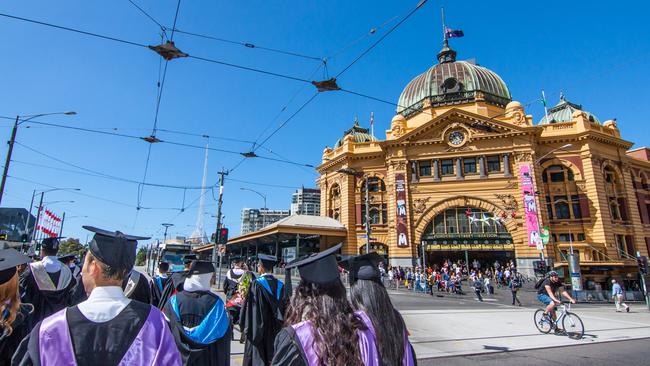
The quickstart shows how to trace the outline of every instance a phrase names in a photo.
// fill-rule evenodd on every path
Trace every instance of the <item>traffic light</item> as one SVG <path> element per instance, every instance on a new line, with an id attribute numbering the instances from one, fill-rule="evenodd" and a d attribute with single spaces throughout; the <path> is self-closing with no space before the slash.
<path id="1" fill-rule="evenodd" d="M 226 244 L 228 240 L 228 232 L 229 232 L 228 228 L 220 228 L 218 231 L 217 240 L 217 244 Z"/>
<path id="2" fill-rule="evenodd" d="M 547 271 L 547 266 L 545 262 L 540 260 L 538 261 L 533 261 L 533 263 L 534 271 L 538 273 L 545 274 Z"/>
<path id="3" fill-rule="evenodd" d="M 22 243 L 26 243 L 29 239 L 29 235 L 27 234 L 22 234 L 21 237 L 21 241 Z"/>
<path id="4" fill-rule="evenodd" d="M 644 256 L 638 256 L 637 259 L 639 270 L 642 274 L 648 274 L 648 258 Z"/>

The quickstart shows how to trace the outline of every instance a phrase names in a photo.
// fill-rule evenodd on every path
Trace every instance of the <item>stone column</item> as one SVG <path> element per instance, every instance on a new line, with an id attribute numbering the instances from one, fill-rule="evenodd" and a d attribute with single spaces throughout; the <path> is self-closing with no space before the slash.
<path id="1" fill-rule="evenodd" d="M 462 163 L 461 158 L 456 158 L 456 178 L 457 180 L 461 180 L 463 179 L 462 170 Z"/>
<path id="2" fill-rule="evenodd" d="M 507 177 L 511 177 L 512 175 L 511 169 L 510 160 L 509 154 L 505 154 L 503 155 L 504 171 L 504 176 Z"/>
<path id="3" fill-rule="evenodd" d="M 487 178 L 485 166 L 485 158 L 482 154 L 480 157 L 479 155 L 479 168 L 480 178 Z"/>
<path id="4" fill-rule="evenodd" d="M 433 159 L 432 164 L 432 171 L 433 179 L 434 181 L 438 181 L 440 180 L 439 167 L 439 159 Z"/>

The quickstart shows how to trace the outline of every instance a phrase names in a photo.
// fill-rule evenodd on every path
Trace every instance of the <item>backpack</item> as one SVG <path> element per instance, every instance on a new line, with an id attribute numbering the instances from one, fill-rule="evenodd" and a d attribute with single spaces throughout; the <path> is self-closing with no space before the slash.
<path id="1" fill-rule="evenodd" d="M 546 277 L 545 276 L 537 280 L 537 281 L 534 286 L 535 289 L 538 290 L 541 288 L 542 284 L 546 279 Z"/>

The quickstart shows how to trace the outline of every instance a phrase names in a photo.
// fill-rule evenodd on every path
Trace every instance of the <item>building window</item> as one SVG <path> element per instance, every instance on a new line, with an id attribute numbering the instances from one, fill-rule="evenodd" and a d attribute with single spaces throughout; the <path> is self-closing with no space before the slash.
<path id="1" fill-rule="evenodd" d="M 629 257 L 634 257 L 636 253 L 633 242 L 633 236 L 617 235 L 615 236 L 617 248 L 619 252 L 619 256 L 622 258 Z"/>
<path id="2" fill-rule="evenodd" d="M 569 205 L 567 201 L 567 196 L 554 196 L 555 216 L 556 219 L 569 219 L 571 218 L 570 214 Z"/>
<path id="3" fill-rule="evenodd" d="M 573 195 L 572 194 L 571 199 L 573 218 L 578 219 L 582 218 L 581 208 L 580 201 L 580 197 L 577 195 Z"/>
<path id="4" fill-rule="evenodd" d="M 542 175 L 542 179 L 544 183 L 550 182 L 557 183 L 568 181 L 574 181 L 574 176 L 572 170 L 562 165 L 552 165 L 545 169 Z"/>
<path id="5" fill-rule="evenodd" d="M 423 177 L 426 176 L 431 176 L 432 174 L 431 165 L 431 161 L 419 161 L 418 166 L 419 164 L 419 176 Z"/>
<path id="6" fill-rule="evenodd" d="M 560 233 L 558 236 L 559 243 L 560 242 L 572 242 L 573 240 L 573 235 L 569 233 Z"/>
<path id="7" fill-rule="evenodd" d="M 443 237 L 449 234 L 464 234 L 463 238 L 471 238 L 473 233 L 484 239 L 494 239 L 494 234 L 507 234 L 507 230 L 503 222 L 495 217 L 493 213 L 479 208 L 457 207 L 446 210 L 435 216 L 424 231 L 424 236 L 439 235 Z M 491 236 L 483 238 L 482 234 L 490 234 Z"/>
<path id="8" fill-rule="evenodd" d="M 383 180 L 377 177 L 368 177 L 367 180 L 368 188 L 369 192 L 383 192 L 386 190 L 385 187 Z M 366 182 L 363 182 L 362 186 L 360 188 L 362 192 L 365 192 L 365 186 Z"/>
<path id="9" fill-rule="evenodd" d="M 577 236 L 577 241 L 585 241 L 586 239 L 585 234 L 583 233 L 578 233 Z"/>
<path id="10" fill-rule="evenodd" d="M 371 225 L 378 225 L 387 223 L 387 204 L 370 204 L 369 207 L 370 214 L 369 217 L 369 221 Z M 359 224 L 365 224 L 365 204 L 361 204 L 361 218 L 362 222 Z"/>
<path id="11" fill-rule="evenodd" d="M 617 197 L 609 197 L 609 200 L 610 212 L 613 220 L 622 220 L 619 204 L 616 198 Z"/>
<path id="12" fill-rule="evenodd" d="M 444 175 L 453 175 L 454 173 L 454 163 L 452 159 L 444 159 L 440 161 L 441 165 L 441 174 Z"/>
<path id="13" fill-rule="evenodd" d="M 474 174 L 478 171 L 477 170 L 476 158 L 463 158 L 463 168 L 464 174 Z"/>
<path id="14" fill-rule="evenodd" d="M 552 220 L 554 216 L 553 215 L 552 203 L 551 198 L 550 196 L 546 196 L 546 204 L 547 212 L 549 220 Z"/>
<path id="15" fill-rule="evenodd" d="M 487 168 L 488 172 L 497 172 L 501 171 L 500 160 L 500 156 L 498 155 L 494 155 L 492 156 L 487 156 Z"/>

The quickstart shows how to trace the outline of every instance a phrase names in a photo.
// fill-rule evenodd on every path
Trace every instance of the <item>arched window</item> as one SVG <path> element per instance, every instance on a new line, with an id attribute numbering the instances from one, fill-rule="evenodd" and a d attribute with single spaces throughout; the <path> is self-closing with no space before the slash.
<path id="1" fill-rule="evenodd" d="M 341 192 L 339 184 L 334 184 L 330 189 L 329 197 L 328 198 L 329 202 L 328 207 L 329 208 L 328 212 L 328 216 L 335 219 L 340 221 L 341 197 Z"/>
<path id="2" fill-rule="evenodd" d="M 511 243 L 511 237 L 505 226 L 505 221 L 502 217 L 493 215 L 495 214 L 483 209 L 471 207 L 456 207 L 447 209 L 435 216 L 425 229 L 422 238 L 423 240 L 437 242 L 443 244 L 450 244 L 454 242 L 474 244 L 495 243 L 507 244 Z"/>
<path id="3" fill-rule="evenodd" d="M 587 198 L 578 191 L 573 171 L 569 168 L 560 164 L 548 166 L 542 173 L 542 179 L 544 188 L 547 212 L 549 219 L 555 220 L 580 219 L 588 214 Z"/>
<path id="4" fill-rule="evenodd" d="M 605 182 L 605 190 L 608 200 L 608 204 L 612 220 L 617 221 L 627 221 L 628 219 L 624 189 L 621 178 L 614 168 L 610 166 L 606 166 L 603 171 L 603 174 Z"/>
<path id="5" fill-rule="evenodd" d="M 386 187 L 384 182 L 381 178 L 372 176 L 374 177 L 367 177 L 369 206 L 369 222 L 373 225 L 382 225 L 387 224 L 388 220 L 387 209 L 387 202 Z M 361 203 L 361 222 L 358 224 L 365 224 L 366 211 L 365 198 L 366 181 L 362 180 L 359 189 L 359 194 L 357 202 Z"/>

